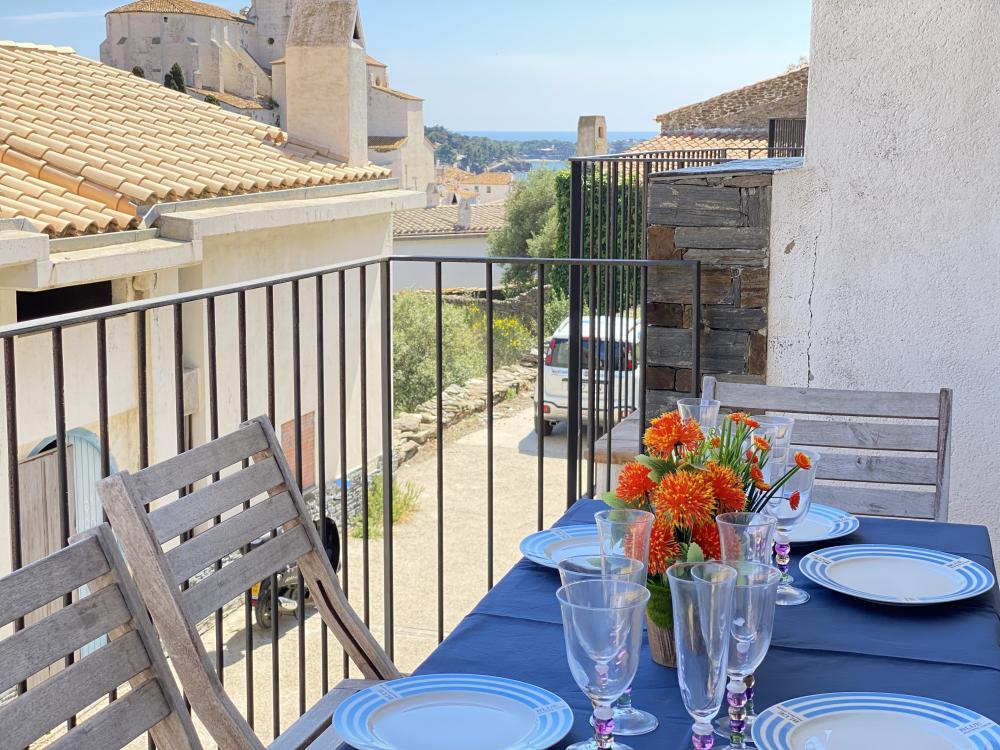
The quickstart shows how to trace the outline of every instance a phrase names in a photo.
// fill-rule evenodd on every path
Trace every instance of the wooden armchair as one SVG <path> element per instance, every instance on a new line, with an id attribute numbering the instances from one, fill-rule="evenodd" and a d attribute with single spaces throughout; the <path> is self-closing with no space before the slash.
<path id="1" fill-rule="evenodd" d="M 129 690 L 87 716 L 65 734 L 57 736 L 46 746 L 52 750 L 117 750 L 148 730 L 159 750 L 201 750 L 198 737 L 164 657 L 160 643 L 107 524 L 80 534 L 65 548 L 0 579 L 0 626 L 4 626 L 87 585 L 89 594 L 0 641 L 0 693 L 7 690 L 81 650 L 96 639 L 107 636 L 107 642 L 35 685 L 32 679 L 27 690 L 0 708 L 0 745 L 7 748 L 24 748 L 127 682 Z"/>
<path id="2" fill-rule="evenodd" d="M 340 587 L 267 417 L 260 417 L 243 424 L 237 431 L 136 473 L 121 472 L 101 482 L 98 488 L 105 510 L 121 542 L 144 599 L 194 709 L 222 750 L 259 750 L 264 747 L 225 692 L 209 660 L 196 627 L 198 622 L 260 581 L 296 561 L 323 620 L 367 679 L 374 680 L 394 679 L 401 675 L 350 605 Z M 275 741 L 271 748 L 305 748 L 323 730 L 337 702 L 365 683 L 355 680 L 341 683 Z M 240 464 L 250 457 L 253 463 L 193 492 L 146 511 L 147 505 L 215 473 Z M 184 589 L 180 587 L 195 575 L 277 527 L 283 531 Z M 220 515 L 222 522 L 192 536 L 186 534 Z M 181 542 L 164 552 L 163 544 L 179 537 Z"/>
<path id="3" fill-rule="evenodd" d="M 883 392 L 782 387 L 717 381 L 712 375 L 703 379 L 702 397 L 719 400 L 723 410 L 790 413 L 795 419 L 792 435 L 792 445 L 819 447 L 821 454 L 813 496 L 816 500 L 855 513 L 943 521 L 948 519 L 952 393 L 948 388 L 935 393 Z"/>

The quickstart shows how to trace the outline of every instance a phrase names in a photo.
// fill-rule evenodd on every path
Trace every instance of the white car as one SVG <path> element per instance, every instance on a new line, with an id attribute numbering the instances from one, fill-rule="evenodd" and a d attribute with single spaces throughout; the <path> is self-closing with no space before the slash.
<path id="1" fill-rule="evenodd" d="M 595 337 L 598 345 L 594 360 L 594 378 L 598 386 L 595 396 L 595 411 L 599 424 L 606 418 L 607 401 L 604 386 L 608 377 L 606 353 L 613 337 L 613 415 L 616 420 L 622 418 L 635 409 L 641 384 L 638 365 L 638 344 L 641 333 L 641 320 L 631 316 L 614 316 L 614 337 L 607 335 L 612 330 L 609 317 L 595 317 L 596 327 L 588 316 L 581 320 L 581 349 L 580 368 L 582 372 L 581 401 L 581 422 L 588 422 L 590 380 L 589 359 L 590 346 Z M 555 425 L 568 419 L 569 382 L 570 322 L 567 317 L 550 338 L 545 354 L 543 388 L 542 421 L 537 427 L 547 435 L 552 433 Z"/>

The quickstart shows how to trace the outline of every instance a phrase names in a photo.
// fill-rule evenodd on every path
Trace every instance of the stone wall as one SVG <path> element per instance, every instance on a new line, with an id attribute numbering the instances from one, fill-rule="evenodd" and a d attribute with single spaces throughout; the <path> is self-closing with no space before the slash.
<path id="1" fill-rule="evenodd" d="M 701 372 L 727 379 L 761 383 L 765 381 L 767 358 L 768 255 L 772 173 L 784 160 L 757 160 L 667 172 L 650 178 L 647 215 L 647 254 L 649 259 L 688 259 L 701 261 Z M 647 400 L 649 417 L 672 407 L 676 399 L 690 394 L 692 387 L 692 272 L 685 268 L 668 267 L 649 271 L 647 319 Z"/>

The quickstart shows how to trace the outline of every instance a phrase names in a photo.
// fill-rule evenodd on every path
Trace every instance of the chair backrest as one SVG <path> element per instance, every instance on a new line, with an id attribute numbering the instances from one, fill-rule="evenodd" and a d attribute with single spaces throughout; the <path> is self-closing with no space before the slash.
<path id="1" fill-rule="evenodd" d="M 703 397 L 719 399 L 722 409 L 786 413 L 796 418 L 792 433 L 792 445 L 819 448 L 821 455 L 813 497 L 821 502 L 855 513 L 943 521 L 948 519 L 952 391 L 944 388 L 938 393 L 874 392 L 809 388 L 796 388 L 725 382 L 708 375 L 703 381 Z"/>
<path id="2" fill-rule="evenodd" d="M 200 620 L 295 561 L 322 618 L 367 679 L 393 679 L 401 675 L 350 605 L 339 584 L 267 417 L 247 421 L 235 432 L 135 473 L 121 472 L 101 482 L 98 489 L 111 524 L 121 540 L 141 592 L 192 705 L 222 750 L 261 749 L 262 744 L 224 691 L 208 657 L 196 627 Z M 221 472 L 223 478 L 146 510 L 149 504 Z M 282 531 L 243 554 L 232 556 L 276 528 Z M 220 515 L 225 520 L 198 533 L 190 533 Z M 216 572 L 215 562 L 231 558 Z M 252 457 L 253 463 L 243 469 L 243 463 Z"/>
<path id="3" fill-rule="evenodd" d="M 0 707 L 0 746 L 11 748 L 25 748 L 82 711 L 78 724 L 46 745 L 53 750 L 117 750 L 148 730 L 160 750 L 200 750 L 201 744 L 168 667 L 156 635 L 108 526 L 103 524 L 76 537 L 69 545 L 0 579 L 0 628 L 68 594 L 72 603 L 0 641 L 0 693 L 8 690 L 71 654 L 74 662 Z M 102 705 L 110 691 L 129 685 L 115 701 Z M 82 648 L 106 636 L 107 643 L 82 655 Z M 87 595 L 79 596 L 79 588 L 87 586 Z"/>

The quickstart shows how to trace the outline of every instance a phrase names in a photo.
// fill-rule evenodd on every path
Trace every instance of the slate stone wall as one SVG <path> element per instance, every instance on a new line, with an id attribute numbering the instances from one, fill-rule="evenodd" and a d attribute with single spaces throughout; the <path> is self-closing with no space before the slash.
<path id="1" fill-rule="evenodd" d="M 723 379 L 763 383 L 766 377 L 768 261 L 772 168 L 763 159 L 758 166 L 722 171 L 723 165 L 651 176 L 647 212 L 647 252 L 649 259 L 696 259 L 701 261 L 701 373 L 719 375 Z M 673 407 L 677 398 L 689 395 L 692 387 L 692 273 L 686 269 L 666 268 L 649 271 L 647 319 L 647 407 L 650 418 Z"/>

